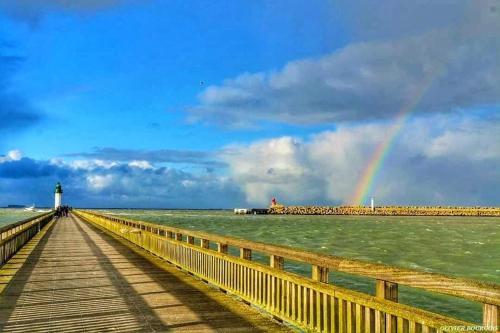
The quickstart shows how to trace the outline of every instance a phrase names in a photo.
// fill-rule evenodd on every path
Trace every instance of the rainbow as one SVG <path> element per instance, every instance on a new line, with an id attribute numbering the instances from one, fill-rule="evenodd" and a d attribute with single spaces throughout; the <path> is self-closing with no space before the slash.
<path id="1" fill-rule="evenodd" d="M 420 102 L 432 84 L 434 80 L 439 75 L 435 72 L 428 75 L 417 89 L 409 100 L 399 111 L 392 126 L 391 126 L 384 139 L 378 144 L 367 165 L 361 174 L 350 201 L 350 204 L 355 205 L 364 205 L 367 201 L 369 195 L 373 193 L 375 181 L 383 166 L 385 161 L 405 124 L 412 112 Z"/>
<path id="2" fill-rule="evenodd" d="M 397 138 L 411 114 L 416 108 L 432 85 L 436 78 L 440 77 L 447 67 L 448 62 L 453 50 L 449 49 L 447 54 L 441 60 L 434 63 L 435 67 L 427 72 L 419 86 L 415 90 L 409 99 L 407 103 L 403 105 L 396 116 L 393 124 L 390 128 L 385 137 L 377 146 L 361 175 L 352 195 L 349 203 L 353 205 L 363 205 L 367 200 L 369 195 L 373 194 L 374 186 L 376 180 L 382 168 L 387 157 Z M 474 38 L 475 33 L 468 36 L 461 36 L 464 38 Z"/>

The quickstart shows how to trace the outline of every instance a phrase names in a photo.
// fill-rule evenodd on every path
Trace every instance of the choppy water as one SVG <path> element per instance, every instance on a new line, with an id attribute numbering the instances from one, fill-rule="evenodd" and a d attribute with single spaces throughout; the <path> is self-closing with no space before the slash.
<path id="1" fill-rule="evenodd" d="M 302 249 L 431 272 L 500 283 L 500 218 L 448 217 L 393 217 L 371 216 L 285 216 L 263 215 L 235 215 L 230 211 L 186 210 L 100 210 L 104 213 L 183 228 L 201 230 L 216 234 L 227 235 L 263 242 L 296 247 Z M 481 322 L 481 308 L 480 304 L 400 286 L 400 302 L 475 322 Z M 349 288 L 374 294 L 374 280 L 332 272 L 331 282 Z M 299 263 L 287 262 L 284 268 L 303 275 L 310 276 L 310 267 Z M 256 254 L 255 259 L 267 263 L 267 258 Z M 233 254 L 237 254 L 236 249 L 230 249 Z M 0 223 L 3 216 L 0 209 Z"/>
<path id="2" fill-rule="evenodd" d="M 41 213 L 25 211 L 24 209 L 0 209 L 0 227 L 16 222 L 20 221 L 35 215 L 41 214 Z"/>

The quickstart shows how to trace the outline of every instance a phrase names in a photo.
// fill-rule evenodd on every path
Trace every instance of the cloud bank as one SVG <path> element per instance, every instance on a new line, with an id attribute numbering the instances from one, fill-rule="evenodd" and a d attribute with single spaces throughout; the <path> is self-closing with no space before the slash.
<path id="1" fill-rule="evenodd" d="M 500 150 L 497 140 L 500 134 L 500 124 L 498 120 L 478 120 L 456 116 L 451 119 L 441 116 L 412 120 L 386 162 L 382 173 L 377 180 L 373 195 L 379 204 L 422 205 L 497 205 L 500 197 L 497 190 L 500 184 Z M 267 204 L 270 197 L 276 196 L 286 204 L 322 204 L 339 205 L 349 200 L 361 175 L 378 143 L 384 140 L 389 124 L 367 124 L 356 126 L 341 126 L 335 131 L 328 131 L 312 136 L 308 141 L 290 137 L 283 137 L 260 141 L 247 145 L 232 146 L 220 157 L 229 164 L 230 175 L 246 195 L 247 201 L 262 205 Z"/>
<path id="2" fill-rule="evenodd" d="M 392 118 L 404 108 L 409 107 L 418 113 L 449 113 L 457 110 L 500 105 L 500 17 L 487 2 L 475 1 L 452 9 L 451 25 L 424 31 L 414 35 L 383 38 L 356 42 L 325 56 L 288 62 L 281 70 L 255 73 L 243 73 L 218 85 L 209 86 L 199 94 L 199 104 L 189 110 L 191 119 L 230 126 L 249 126 L 261 120 L 294 124 L 317 124 L 353 121 L 366 121 Z M 425 8 L 430 18 L 438 19 L 432 13 L 433 5 Z M 398 26 L 390 26 L 391 30 L 398 30 Z"/>
<path id="3" fill-rule="evenodd" d="M 64 155 L 70 157 L 79 157 L 103 160 L 125 161 L 138 160 L 144 160 L 152 162 L 167 163 L 174 163 L 200 165 L 210 167 L 222 167 L 225 165 L 219 161 L 213 160 L 215 153 L 204 151 L 180 150 L 171 149 L 151 150 L 119 149 L 107 147 L 105 148 L 96 148 L 91 152 L 75 153 Z"/>
<path id="4" fill-rule="evenodd" d="M 287 136 L 224 147 L 213 158 L 225 168 L 211 172 L 203 169 L 193 172 L 162 166 L 163 157 L 154 158 L 154 153 L 131 154 L 127 161 L 124 156 L 120 160 L 87 158 L 75 160 L 54 159 L 46 161 L 23 157 L 19 151 L 12 151 L 0 157 L 0 206 L 15 203 L 51 204 L 53 185 L 60 180 L 65 188 L 65 197 L 72 205 L 87 207 L 229 208 L 236 207 L 266 207 L 273 195 L 286 204 L 309 204 L 338 205 L 350 200 L 357 183 L 375 148 L 384 139 L 391 122 L 340 126 L 334 131 L 325 131 L 305 139 Z M 497 142 L 500 135 L 500 120 L 498 116 L 472 117 L 464 113 L 451 116 L 436 115 L 415 118 L 408 123 L 385 163 L 381 173 L 375 181 L 374 193 L 377 204 L 400 205 L 498 205 L 500 181 L 500 147 Z M 135 159 L 142 156 L 152 159 Z"/>
<path id="5" fill-rule="evenodd" d="M 228 208 L 245 200 L 238 187 L 227 177 L 215 175 L 207 172 L 194 174 L 173 168 L 157 167 L 146 161 L 136 161 L 124 162 L 93 160 L 64 161 L 60 160 L 36 160 L 21 156 L 14 151 L 0 157 L 0 206 L 11 204 L 29 204 L 33 202 L 39 205 L 51 205 L 52 193 L 55 182 L 61 181 L 64 187 L 66 202 L 76 206 L 87 207 L 199 208 Z"/>

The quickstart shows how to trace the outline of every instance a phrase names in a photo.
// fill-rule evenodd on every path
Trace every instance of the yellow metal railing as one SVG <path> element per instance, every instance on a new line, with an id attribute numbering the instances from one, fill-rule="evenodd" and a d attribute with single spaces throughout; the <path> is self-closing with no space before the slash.
<path id="1" fill-rule="evenodd" d="M 19 249 L 35 235 L 53 218 L 55 212 L 48 212 L 16 223 L 10 224 L 1 228 L 0 229 L 0 266 L 7 262 Z"/>
<path id="2" fill-rule="evenodd" d="M 496 285 L 374 264 L 277 246 L 143 222 L 106 216 L 87 211 L 77 210 L 76 214 L 81 218 L 116 234 L 226 291 L 241 297 L 244 301 L 259 307 L 276 317 L 308 331 L 321 332 L 450 332 L 497 331 L 500 287 Z M 484 320 L 481 326 L 398 303 L 398 283 L 456 296 L 484 303 Z M 327 283 L 329 269 L 377 278 L 376 296 L 350 290 Z M 285 258 L 312 264 L 312 277 L 308 278 L 284 271 L 283 266 Z M 251 261 L 252 250 L 270 254 L 270 266 Z M 240 258 L 227 254 L 228 246 L 240 247 Z M 216 242 L 218 251 L 210 250 L 210 242 Z M 199 245 L 195 245 L 195 238 L 199 240 Z"/>

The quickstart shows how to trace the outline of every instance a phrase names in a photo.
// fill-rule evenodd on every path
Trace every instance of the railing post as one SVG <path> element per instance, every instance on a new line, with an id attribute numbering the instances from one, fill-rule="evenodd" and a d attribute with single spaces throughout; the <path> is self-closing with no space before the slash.
<path id="1" fill-rule="evenodd" d="M 176 233 L 175 235 L 175 239 L 179 241 L 182 241 L 182 237 L 183 237 L 182 233 Z"/>
<path id="2" fill-rule="evenodd" d="M 312 268 L 312 279 L 319 282 L 328 283 L 329 277 L 329 269 L 326 267 L 319 266 L 317 265 L 313 265 Z"/>
<path id="3" fill-rule="evenodd" d="M 498 327 L 500 324 L 500 308 L 498 305 L 488 304 L 483 304 L 483 326 L 488 327 L 487 330 L 492 330 L 494 331 L 499 329 Z"/>
<path id="4" fill-rule="evenodd" d="M 398 284 L 392 282 L 376 279 L 376 297 L 379 298 L 389 300 L 394 302 L 398 302 Z M 385 318 L 376 318 L 376 325 L 386 332 L 389 333 L 395 333 L 397 329 L 397 317 L 386 313 Z"/>
<path id="5" fill-rule="evenodd" d="M 398 284 L 382 280 L 377 280 L 376 283 L 376 297 L 383 299 L 389 300 L 394 302 L 398 302 Z"/>
<path id="6" fill-rule="evenodd" d="M 240 248 L 240 258 L 247 260 L 251 260 L 252 256 L 252 250 L 250 249 L 244 248 Z"/>
<path id="7" fill-rule="evenodd" d="M 277 269 L 282 270 L 284 269 L 284 257 L 282 257 L 274 255 L 270 255 L 270 266 Z"/>
<path id="8" fill-rule="evenodd" d="M 217 244 L 218 250 L 218 252 L 227 254 L 228 252 L 228 245 L 223 243 L 219 243 Z"/>
<path id="9" fill-rule="evenodd" d="M 189 236 L 188 234 L 187 239 L 187 243 L 190 244 L 194 244 L 195 239 L 194 236 Z"/>
<path id="10" fill-rule="evenodd" d="M 209 249 L 209 245 L 210 243 L 208 239 L 201 239 L 201 244 L 200 244 L 202 248 Z"/>

